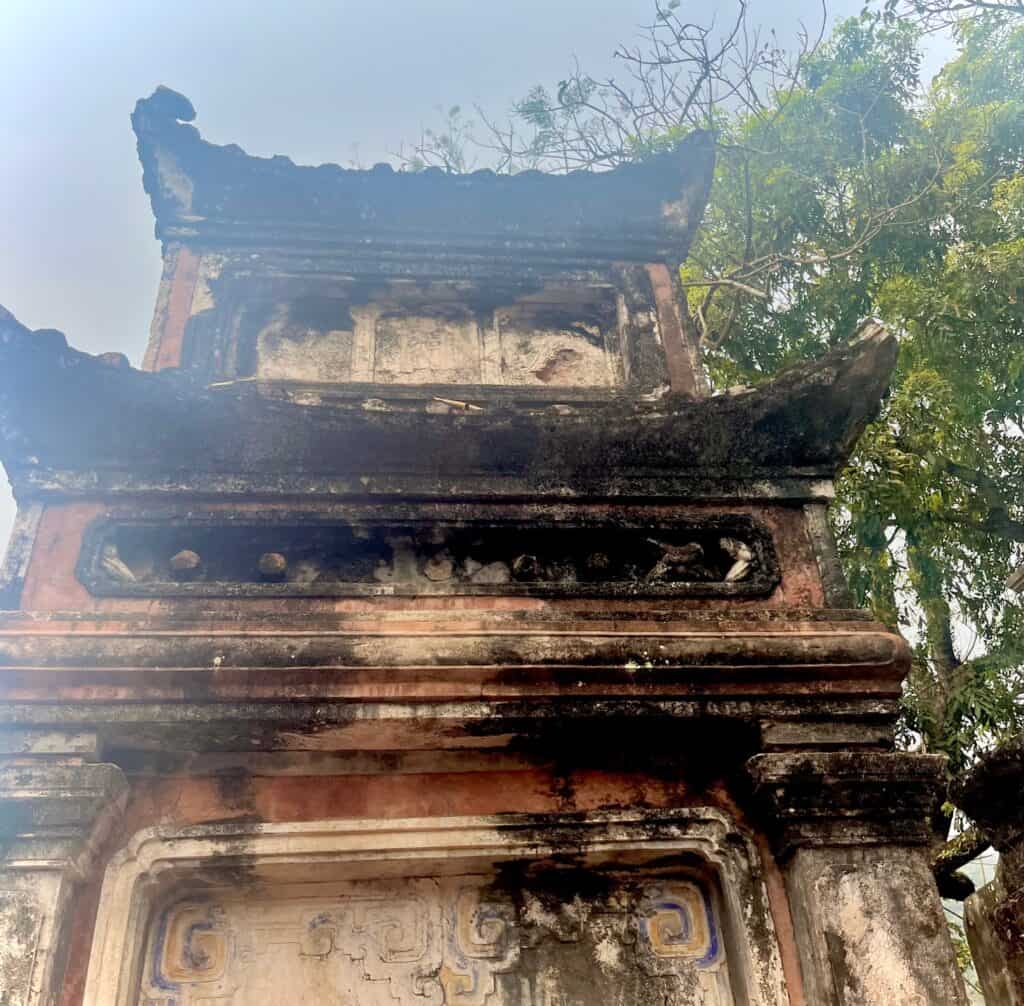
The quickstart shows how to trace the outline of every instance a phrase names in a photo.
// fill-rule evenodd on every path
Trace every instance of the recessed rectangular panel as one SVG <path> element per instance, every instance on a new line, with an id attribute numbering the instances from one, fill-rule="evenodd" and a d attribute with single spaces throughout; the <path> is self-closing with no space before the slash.
<path id="1" fill-rule="evenodd" d="M 429 310 L 389 310 L 377 317 L 373 330 L 373 382 L 385 384 L 483 384 L 480 333 L 477 320 L 471 312 L 457 305 Z"/>
<path id="2" fill-rule="evenodd" d="M 541 303 L 526 303 L 502 308 L 495 312 L 495 328 L 499 336 L 501 384 L 559 387 L 613 387 L 622 384 L 622 365 L 610 305 L 589 305 L 587 310 L 573 309 L 573 305 L 553 305 Z"/>
<path id="3" fill-rule="evenodd" d="M 309 382 L 343 382 L 352 380 L 355 323 L 344 301 L 328 298 L 311 298 L 276 304 L 256 337 L 256 376 L 267 379 L 285 379 Z"/>

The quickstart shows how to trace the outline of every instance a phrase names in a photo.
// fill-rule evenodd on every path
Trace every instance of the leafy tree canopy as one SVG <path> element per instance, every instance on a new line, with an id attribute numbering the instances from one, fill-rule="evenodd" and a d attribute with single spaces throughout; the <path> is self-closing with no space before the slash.
<path id="1" fill-rule="evenodd" d="M 905 727 L 961 769 L 979 748 L 1021 727 L 1024 689 L 1024 607 L 1006 589 L 1007 575 L 1024 554 L 1024 76 L 1024 26 L 990 16 L 966 22 L 959 29 L 960 53 L 927 89 L 919 83 L 918 30 L 908 21 L 889 22 L 867 15 L 844 23 L 806 62 L 798 84 L 771 113 L 731 117 L 705 233 L 682 272 L 690 281 L 737 277 L 761 292 L 693 285 L 690 309 L 702 313 L 708 365 L 718 384 L 756 381 L 789 362 L 851 337 L 864 316 L 878 316 L 900 335 L 901 354 L 893 392 L 840 484 L 834 523 L 855 598 L 889 624 L 901 626 L 915 644 L 916 659 L 905 697 Z"/>
<path id="2" fill-rule="evenodd" d="M 1015 1 L 898 0 L 841 23 L 827 39 L 803 35 L 797 52 L 788 54 L 750 26 L 743 0 L 733 24 L 718 30 L 687 23 L 674 1 L 657 8 L 644 45 L 619 49 L 623 77 L 599 82 L 578 69 L 554 88 L 535 87 L 500 125 L 479 114 L 487 134 L 476 145 L 491 152 L 501 168 L 600 169 L 662 148 L 696 125 L 714 129 L 721 152 L 704 226 L 679 274 L 688 299 L 690 337 L 700 345 L 714 387 L 756 383 L 790 363 L 852 338 L 865 317 L 878 316 L 900 337 L 901 351 L 893 391 L 841 481 L 832 517 L 855 600 L 910 637 L 916 657 L 905 695 L 904 738 L 949 755 L 952 772 L 964 768 L 980 749 L 1021 728 L 1024 712 L 1024 604 L 1006 588 L 1007 576 L 1024 558 L 1024 23 Z M 956 25 L 957 55 L 930 84 L 921 80 L 921 42 L 937 11 Z M 452 150 L 427 144 L 416 151 L 420 163 L 453 163 Z M 467 140 L 473 132 L 461 116 L 441 138 Z"/>

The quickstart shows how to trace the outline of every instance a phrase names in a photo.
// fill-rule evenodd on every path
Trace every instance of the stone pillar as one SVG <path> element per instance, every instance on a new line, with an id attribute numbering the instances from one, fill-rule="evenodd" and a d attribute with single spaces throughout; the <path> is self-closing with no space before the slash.
<path id="1" fill-rule="evenodd" d="M 942 786 L 942 757 L 862 751 L 858 752 L 795 752 L 757 755 L 747 765 L 783 870 L 801 964 L 806 1002 L 815 1006 L 966 1006 L 966 996 L 929 863 L 928 849 L 932 839 L 927 819 Z"/>
<path id="2" fill-rule="evenodd" d="M 128 786 L 118 766 L 85 760 L 95 754 L 95 745 L 86 737 L 49 732 L 44 735 L 5 730 L 0 736 L 0 1002 L 5 1006 L 51 1006 L 60 989 L 69 935 L 69 911 L 74 885 L 89 874 L 96 847 L 124 807 Z"/>
<path id="3" fill-rule="evenodd" d="M 1024 1006 L 1024 736 L 1020 736 L 980 759 L 977 765 L 954 784 L 953 797 L 957 805 L 985 830 L 1000 857 L 995 879 L 965 901 L 966 932 L 986 1001 L 991 1006 Z"/>

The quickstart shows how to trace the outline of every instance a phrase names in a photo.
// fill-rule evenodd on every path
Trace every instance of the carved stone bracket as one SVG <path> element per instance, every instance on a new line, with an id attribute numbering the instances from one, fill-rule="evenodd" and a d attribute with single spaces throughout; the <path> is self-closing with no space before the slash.
<path id="1" fill-rule="evenodd" d="M 1024 802 L 1020 799 L 1024 787 L 1024 734 L 982 758 L 972 770 L 954 781 L 951 794 L 955 803 L 989 834 L 994 847 L 1004 854 L 1012 855 L 1015 849 L 1024 849 Z M 1024 881 L 1024 853 L 1020 864 L 1020 876 Z"/>
<path id="2" fill-rule="evenodd" d="M 780 855 L 786 856 L 800 846 L 923 845 L 933 840 L 928 818 L 944 787 L 944 760 L 942 756 L 864 751 L 856 752 L 799 752 L 756 755 L 746 765 L 759 803 Z"/>

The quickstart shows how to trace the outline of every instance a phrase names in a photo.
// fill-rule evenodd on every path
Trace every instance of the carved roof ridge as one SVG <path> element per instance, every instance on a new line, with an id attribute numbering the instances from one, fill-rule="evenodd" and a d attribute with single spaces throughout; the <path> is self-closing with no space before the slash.
<path id="1" fill-rule="evenodd" d="M 682 262 L 704 210 L 714 168 L 714 140 L 709 132 L 696 130 L 671 149 L 606 171 L 557 174 L 533 171 L 501 175 L 487 169 L 460 175 L 431 168 L 418 172 L 397 171 L 385 163 L 364 170 L 333 165 L 298 166 L 287 156 L 255 157 L 236 145 L 219 146 L 206 141 L 194 125 L 195 109 L 187 97 L 162 86 L 136 104 L 132 117 L 145 186 L 155 214 L 157 237 L 207 245 L 361 240 L 414 244 L 517 248 L 526 256 L 600 255 L 608 260 Z"/>

